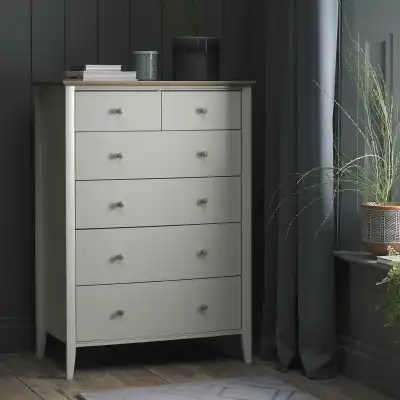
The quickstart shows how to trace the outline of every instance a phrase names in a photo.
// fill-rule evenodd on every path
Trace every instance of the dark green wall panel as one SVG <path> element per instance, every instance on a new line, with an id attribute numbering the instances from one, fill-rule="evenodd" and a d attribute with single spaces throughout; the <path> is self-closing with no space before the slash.
<path id="1" fill-rule="evenodd" d="M 341 373 L 350 378 L 361 382 L 373 388 L 394 399 L 400 399 L 400 348 L 396 340 L 395 331 L 385 327 L 385 318 L 382 311 L 377 308 L 382 302 L 385 288 L 376 284 L 387 276 L 388 268 L 376 263 L 372 256 L 368 256 L 358 253 L 342 251 L 337 253 L 335 265 L 337 302 L 337 318 L 339 349 L 339 358 Z"/>
<path id="2" fill-rule="evenodd" d="M 65 0 L 32 0 L 32 76 L 34 81 L 59 81 L 62 77 L 62 73 L 65 63 Z"/>
<path id="3" fill-rule="evenodd" d="M 66 65 L 69 66 L 73 65 L 92 64 L 98 63 L 98 57 L 99 53 L 98 44 L 98 0 L 66 0 Z"/>
<path id="4" fill-rule="evenodd" d="M 131 30 L 130 34 L 131 42 L 130 41 L 132 51 L 137 50 L 149 50 L 158 51 L 161 58 L 162 48 L 162 15 L 160 3 L 160 0 L 148 0 L 144 1 L 140 0 L 131 0 Z M 131 52 L 132 67 L 134 67 L 134 59 Z"/>
<path id="5" fill-rule="evenodd" d="M 14 350 L 19 347 L 26 347 L 26 334 L 31 324 L 31 303 L 33 288 L 33 277 L 32 273 L 33 257 L 32 229 L 33 225 L 32 137 L 31 124 L 31 5 L 29 0 L 14 0 L 0 9 L 0 52 L 1 56 L 0 71 L 0 215 L 0 344 L 9 343 L 9 347 Z"/>
<path id="6" fill-rule="evenodd" d="M 121 64 L 125 66 L 129 66 L 130 32 L 130 4 L 129 0 L 99 0 L 98 21 L 98 34 L 99 64 Z"/>
<path id="7" fill-rule="evenodd" d="M 221 78 L 224 80 L 233 80 L 246 79 L 251 76 L 251 54 L 250 47 L 253 42 L 252 32 L 254 32 L 255 28 L 253 16 L 254 2 L 250 1 L 236 0 L 228 0 L 224 2 L 223 19 L 223 29 L 221 45 Z"/>

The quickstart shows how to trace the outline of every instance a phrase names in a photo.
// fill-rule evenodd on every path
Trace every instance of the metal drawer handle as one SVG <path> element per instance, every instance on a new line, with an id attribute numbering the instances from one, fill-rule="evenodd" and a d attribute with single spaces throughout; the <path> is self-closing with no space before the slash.
<path id="1" fill-rule="evenodd" d="M 121 317 L 126 313 L 122 310 L 117 310 L 117 311 L 111 314 L 110 319 L 114 319 L 120 317 Z"/>
<path id="2" fill-rule="evenodd" d="M 111 208 L 114 209 L 118 208 L 122 208 L 124 207 L 124 203 L 123 201 L 119 201 L 115 203 L 113 203 L 111 204 Z"/>
<path id="3" fill-rule="evenodd" d="M 123 109 L 121 108 L 113 108 L 110 110 L 111 114 L 115 114 L 122 115 L 123 113 Z"/>
<path id="4" fill-rule="evenodd" d="M 201 151 L 197 152 L 197 156 L 200 158 L 207 158 L 208 156 L 208 152 L 204 150 L 205 151 Z"/>
<path id="5" fill-rule="evenodd" d="M 207 114 L 208 110 L 207 108 L 202 108 L 200 107 L 196 109 L 196 113 L 202 115 L 203 115 Z"/>
<path id="6" fill-rule="evenodd" d="M 197 203 L 198 203 L 199 206 L 207 205 L 208 203 L 208 199 L 206 198 L 202 198 L 200 199 L 199 199 Z"/>
<path id="7" fill-rule="evenodd" d="M 123 254 L 119 253 L 119 254 L 114 255 L 116 256 L 111 257 L 110 261 L 113 262 L 122 261 L 124 258 Z"/>
<path id="8" fill-rule="evenodd" d="M 205 304 L 203 304 L 199 307 L 199 311 L 202 313 L 205 313 L 209 308 L 209 306 Z"/>
<path id="9" fill-rule="evenodd" d="M 199 251 L 198 252 L 197 254 L 199 258 L 205 258 L 209 253 L 209 251 L 205 249 L 203 249 Z"/>
<path id="10" fill-rule="evenodd" d="M 109 158 L 113 160 L 116 159 L 123 159 L 123 153 L 121 152 L 117 152 L 119 153 L 111 153 L 109 157 Z"/>

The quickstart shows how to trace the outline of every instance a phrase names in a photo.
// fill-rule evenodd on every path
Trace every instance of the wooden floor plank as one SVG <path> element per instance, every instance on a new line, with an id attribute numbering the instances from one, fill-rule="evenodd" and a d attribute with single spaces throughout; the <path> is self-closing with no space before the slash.
<path id="1" fill-rule="evenodd" d="M 169 383 L 157 375 L 153 373 L 142 367 L 126 367 L 124 368 L 115 368 L 110 370 L 110 374 L 117 380 L 122 384 L 127 387 L 147 387 L 163 385 Z"/>
<path id="2" fill-rule="evenodd" d="M 33 391 L 40 399 L 47 400 L 64 400 L 67 398 L 54 387 L 53 387 L 48 379 L 48 374 L 44 372 L 45 363 L 40 360 L 34 359 L 33 356 L 15 355 L 4 356 L 4 362 L 7 369 L 16 377 Z"/>
<path id="3" fill-rule="evenodd" d="M 74 380 L 75 386 L 65 389 L 65 393 L 74 398 L 80 393 L 84 392 L 97 391 L 103 391 L 113 389 L 120 389 L 126 386 L 122 384 L 107 372 L 98 370 L 80 370 L 75 372 Z M 75 385 L 78 386 L 79 390 L 76 389 Z"/>
<path id="4" fill-rule="evenodd" d="M 38 360 L 34 358 L 29 359 L 30 365 L 36 375 L 38 375 L 45 381 L 47 385 L 54 389 L 58 393 L 68 399 L 75 399 L 78 394 L 89 391 L 100 391 L 110 389 L 122 388 L 123 386 L 105 370 L 100 368 L 96 370 L 86 369 L 78 369 L 75 371 L 74 380 L 66 381 L 64 368 L 50 359 Z"/>
<path id="5" fill-rule="evenodd" d="M 35 356 L 19 355 L 6 356 L 6 362 L 7 368 L 13 372 L 16 376 L 45 400 L 56 400 L 75 399 L 77 395 L 83 392 L 98 391 L 128 387 L 145 387 L 161 385 L 167 382 L 144 368 L 136 365 L 124 365 L 123 367 L 101 366 L 97 367 L 93 366 L 82 368 L 77 368 L 75 372 L 74 380 L 70 381 L 66 380 L 62 365 L 58 364 L 50 359 L 38 360 Z"/>
<path id="6" fill-rule="evenodd" d="M 165 381 L 169 383 L 180 383 L 201 380 L 209 380 L 213 378 L 204 372 L 201 367 L 188 363 L 180 363 L 178 364 L 156 365 L 149 365 L 145 366 L 147 370 L 158 376 Z"/>
<path id="7" fill-rule="evenodd" d="M 0 400 L 74 400 L 79 393 L 91 391 L 101 391 L 114 388 L 157 386 L 163 384 L 236 377 L 248 375 L 270 375 L 313 395 L 321 400 L 390 400 L 389 398 L 347 378 L 341 377 L 331 380 L 318 381 L 306 379 L 299 371 L 291 371 L 287 373 L 280 372 L 270 363 L 255 362 L 251 365 L 245 364 L 239 360 L 231 359 L 218 359 L 210 361 L 194 357 L 193 360 L 185 358 L 177 362 L 169 362 L 164 359 L 158 362 L 156 358 L 143 367 L 130 361 L 129 357 L 127 362 L 105 365 L 95 360 L 83 366 L 77 368 L 74 381 L 66 381 L 63 362 L 48 358 L 40 361 L 32 355 L 9 355 L 0 357 Z"/>
<path id="8" fill-rule="evenodd" d="M 13 376 L 7 377 L 0 377 L 0 400 L 42 400 L 42 398 L 40 397 L 25 386 L 26 385 L 17 378 Z"/>
<path id="9" fill-rule="evenodd" d="M 0 400 L 42 400 L 42 398 L 40 397 L 31 390 L 20 380 L 16 377 L 7 369 L 3 360 L 1 358 L 0 363 Z"/>
<path id="10" fill-rule="evenodd" d="M 215 360 L 210 362 L 206 361 L 198 361 L 194 363 L 189 363 L 185 362 L 179 363 L 173 363 L 157 365 L 146 365 L 145 367 L 150 371 L 171 383 L 175 383 L 186 382 L 196 380 L 205 380 L 221 378 L 232 378 L 247 375 L 253 375 L 265 373 L 265 367 L 258 365 L 252 365 L 248 366 L 240 361 L 230 360 Z"/>

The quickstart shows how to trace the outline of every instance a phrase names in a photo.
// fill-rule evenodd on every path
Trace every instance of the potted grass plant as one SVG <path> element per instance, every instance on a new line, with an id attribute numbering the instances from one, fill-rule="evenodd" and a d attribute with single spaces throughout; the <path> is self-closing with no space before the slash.
<path id="1" fill-rule="evenodd" d="M 357 140 L 365 143 L 365 154 L 353 158 L 344 153 L 340 149 L 335 148 L 336 155 L 334 165 L 327 167 L 317 167 L 303 173 L 296 174 L 297 191 L 294 195 L 280 201 L 272 217 L 291 198 L 303 192 L 313 193 L 316 189 L 319 195 L 326 184 L 334 187 L 334 194 L 329 213 L 334 209 L 334 200 L 341 192 L 350 191 L 358 193 L 364 199 L 360 205 L 361 215 L 361 230 L 362 240 L 365 250 L 376 255 L 386 255 L 388 246 L 400 252 L 400 203 L 393 202 L 397 186 L 400 180 L 400 154 L 398 144 L 400 124 L 398 114 L 398 109 L 393 96 L 386 84 L 384 75 L 378 67 L 374 66 L 356 40 L 352 40 L 355 51 L 344 56 L 349 73 L 355 84 L 363 116 L 362 121 L 358 122 L 316 82 L 320 89 L 335 102 L 344 115 L 350 120 L 354 128 L 353 133 L 357 136 Z M 296 218 L 306 209 L 320 198 L 317 194 L 315 199 L 303 207 L 288 226 L 287 233 Z M 327 219 L 328 214 L 321 223 L 321 228 Z"/>
<path id="2" fill-rule="evenodd" d="M 365 161 L 362 166 L 354 160 L 349 160 L 344 153 L 339 153 L 338 179 L 360 193 L 364 200 L 361 204 L 361 228 L 362 238 L 365 250 L 376 255 L 385 255 L 389 246 L 395 250 L 400 250 L 400 203 L 392 201 L 396 194 L 396 187 L 399 183 L 400 177 L 400 157 L 398 144 L 400 125 L 398 115 L 398 108 L 391 92 L 387 85 L 381 69 L 373 65 L 365 53 L 361 49 L 357 42 L 353 42 L 357 51 L 355 55 L 351 55 L 347 61 L 348 70 L 356 85 L 364 115 L 363 122 L 359 124 L 352 120 L 357 134 L 361 136 L 365 144 L 366 153 L 361 159 Z"/>
<path id="3" fill-rule="evenodd" d="M 177 37 L 173 38 L 172 44 L 173 62 L 173 80 L 178 81 L 215 81 L 219 80 L 220 63 L 220 39 L 216 37 L 201 36 L 201 31 L 198 19 L 199 11 L 201 0 L 186 0 L 186 7 L 182 9 L 175 6 L 173 0 L 162 0 L 162 5 L 165 13 L 168 17 L 172 18 L 181 26 L 183 30 L 190 34 L 187 36 Z"/>

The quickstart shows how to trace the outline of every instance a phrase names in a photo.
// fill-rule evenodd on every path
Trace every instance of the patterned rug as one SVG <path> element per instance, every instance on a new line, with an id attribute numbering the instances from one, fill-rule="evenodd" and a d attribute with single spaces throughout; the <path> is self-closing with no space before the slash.
<path id="1" fill-rule="evenodd" d="M 194 382 L 145 388 L 129 388 L 118 390 L 111 390 L 98 393 L 93 393 L 81 394 L 77 399 L 84 400 L 216 400 L 220 399 L 239 400 L 317 400 L 317 398 L 288 385 L 279 380 L 269 376 L 251 376 L 242 378 L 228 379 L 210 380 L 199 382 Z"/>

